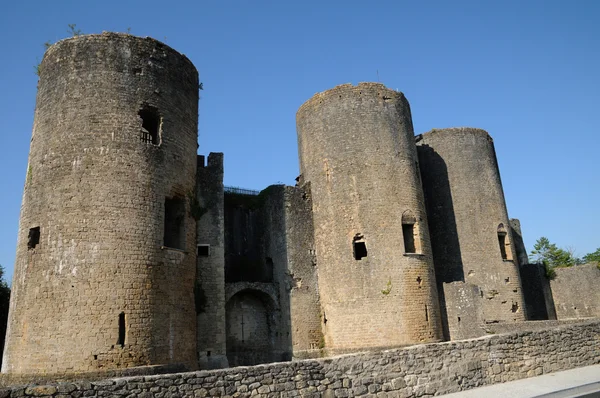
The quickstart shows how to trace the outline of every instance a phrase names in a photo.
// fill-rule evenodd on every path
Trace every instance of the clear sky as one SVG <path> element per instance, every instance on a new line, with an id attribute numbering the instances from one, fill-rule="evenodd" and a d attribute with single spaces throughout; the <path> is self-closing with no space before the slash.
<path id="1" fill-rule="evenodd" d="M 600 248 L 598 203 L 600 196 L 599 160 L 600 72 L 600 1 L 582 0 L 366 1 L 341 0 L 215 1 L 117 1 L 67 0 L 43 1 L 3 1 L 0 8 L 1 78 L 0 108 L 2 139 L 0 162 L 0 263 L 12 277 L 19 213 L 34 113 L 37 77 L 33 72 L 43 53 L 43 43 L 67 37 L 68 24 L 74 24 L 85 33 L 116 31 L 154 37 L 188 56 L 197 67 L 205 89 L 201 92 L 199 124 L 199 153 L 225 152 L 225 184 L 260 190 L 273 183 L 293 184 L 298 171 L 295 119 L 297 108 L 314 94 L 344 83 L 378 81 L 405 93 L 411 105 L 416 135 L 434 128 L 469 126 L 486 129 L 494 138 L 509 214 L 521 220 L 527 250 L 542 235 L 562 247 L 573 247 L 580 256 Z"/>

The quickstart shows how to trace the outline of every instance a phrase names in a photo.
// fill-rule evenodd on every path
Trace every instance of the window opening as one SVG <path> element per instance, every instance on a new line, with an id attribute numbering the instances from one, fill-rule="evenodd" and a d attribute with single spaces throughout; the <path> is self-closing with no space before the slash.
<path id="1" fill-rule="evenodd" d="M 356 260 L 360 260 L 365 257 L 367 257 L 367 252 L 366 243 L 363 236 L 359 234 L 357 234 L 353 239 L 353 255 L 355 259 Z"/>
<path id="2" fill-rule="evenodd" d="M 142 119 L 141 135 L 140 137 L 141 141 L 155 145 L 160 145 L 160 136 L 161 118 L 159 113 L 157 109 L 153 107 L 145 107 L 138 112 L 139 117 Z"/>
<path id="3" fill-rule="evenodd" d="M 497 232 L 498 240 L 501 256 L 503 260 L 512 260 L 512 253 L 510 245 L 510 241 L 506 230 L 502 222 L 498 227 Z"/>
<path id="4" fill-rule="evenodd" d="M 185 231 L 184 227 L 185 207 L 185 201 L 181 198 L 176 197 L 174 198 L 166 198 L 165 201 L 164 237 L 164 246 L 184 250 L 185 248 Z"/>
<path id="5" fill-rule="evenodd" d="M 404 245 L 404 249 L 405 253 L 411 254 L 415 253 L 421 253 L 421 243 L 419 229 L 419 224 L 417 221 L 417 219 L 411 211 L 407 209 L 402 215 L 402 230 Z"/>
<path id="6" fill-rule="evenodd" d="M 124 347 L 125 343 L 126 329 L 125 318 L 125 314 L 126 313 L 122 312 L 119 315 L 118 321 L 119 331 L 118 340 L 117 344 L 121 346 L 122 347 Z"/>
<path id="7" fill-rule="evenodd" d="M 35 228 L 30 228 L 28 236 L 28 249 L 32 249 L 36 247 L 39 243 L 40 239 L 40 227 L 33 227 Z"/>
<path id="8" fill-rule="evenodd" d="M 197 255 L 205 257 L 210 256 L 210 245 L 208 244 L 198 244 L 197 247 Z"/>

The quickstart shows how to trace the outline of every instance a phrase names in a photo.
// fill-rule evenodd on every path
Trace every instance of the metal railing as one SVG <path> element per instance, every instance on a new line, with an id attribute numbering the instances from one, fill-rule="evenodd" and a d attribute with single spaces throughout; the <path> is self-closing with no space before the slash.
<path id="1" fill-rule="evenodd" d="M 259 195 L 260 191 L 255 190 L 245 189 L 237 187 L 229 186 L 225 186 L 224 188 L 224 192 L 227 193 L 239 194 L 244 195 L 251 195 L 255 196 Z"/>

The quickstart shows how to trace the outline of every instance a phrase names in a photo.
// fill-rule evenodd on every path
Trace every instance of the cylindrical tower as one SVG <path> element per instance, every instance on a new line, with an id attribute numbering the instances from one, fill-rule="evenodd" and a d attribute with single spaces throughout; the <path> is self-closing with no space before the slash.
<path id="1" fill-rule="evenodd" d="M 195 222 L 189 211 L 195 185 L 197 136 L 198 74 L 192 63 L 184 56 L 156 40 L 111 32 L 62 40 L 48 49 L 41 64 L 34 124 L 21 214 L 7 336 L 1 372 L 17 374 L 56 374 L 105 370 L 146 365 L 182 364 L 190 368 L 195 367 L 195 320 L 193 291 L 195 272 Z"/>
<path id="2" fill-rule="evenodd" d="M 410 108 L 403 94 L 374 83 L 362 83 L 357 86 L 346 84 L 316 95 L 301 106 L 297 114 L 300 167 L 304 180 L 311 183 L 319 290 L 323 313 L 323 328 L 326 348 L 334 352 L 372 347 L 392 346 L 439 340 L 441 336 L 440 318 L 424 201 L 420 181 Z"/>
<path id="3" fill-rule="evenodd" d="M 440 284 L 458 281 L 463 281 L 479 287 L 484 318 L 486 322 L 525 320 L 524 304 L 515 249 L 513 242 L 493 141 L 486 131 L 473 128 L 451 128 L 431 131 L 422 135 L 417 145 L 428 211 L 432 245 L 437 279 Z"/>

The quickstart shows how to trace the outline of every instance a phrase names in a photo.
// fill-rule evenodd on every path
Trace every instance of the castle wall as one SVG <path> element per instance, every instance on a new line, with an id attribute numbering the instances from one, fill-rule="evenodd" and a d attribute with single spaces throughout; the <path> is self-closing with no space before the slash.
<path id="1" fill-rule="evenodd" d="M 285 200 L 286 222 L 288 283 L 286 287 L 289 298 L 289 318 L 292 348 L 294 358 L 299 358 L 319 356 L 324 344 L 324 340 L 322 332 L 322 321 L 318 287 L 317 268 L 314 240 L 314 228 L 312 214 L 312 198 L 310 184 L 306 184 L 301 187 L 285 187 Z"/>
<path id="2" fill-rule="evenodd" d="M 193 289 L 195 274 L 195 221 L 189 214 L 188 194 L 194 191 L 196 170 L 198 73 L 189 60 L 165 45 L 152 39 L 112 33 L 76 37 L 60 41 L 48 49 L 41 64 L 34 124 L 20 222 L 8 328 L 2 371 L 10 374 L 84 372 L 145 365 L 182 363 L 190 369 L 196 366 L 196 335 Z"/>
<path id="3" fill-rule="evenodd" d="M 180 396 L 221 397 L 235 396 L 242 398 L 250 397 L 297 396 L 326 397 L 387 396 L 413 397 L 441 395 L 491 384 L 510 381 L 600 363 L 599 321 L 597 320 L 526 332 L 516 332 L 462 341 L 419 345 L 407 348 L 340 356 L 326 359 L 298 361 L 218 370 L 104 380 L 97 382 L 83 382 L 21 386 L 0 390 L 3 397 L 37 396 L 44 397 L 60 394 L 65 397 L 98 396 L 125 396 L 134 395 L 146 397 Z"/>
<path id="4" fill-rule="evenodd" d="M 287 285 L 287 256 L 283 186 L 270 186 L 257 195 L 244 195 L 229 193 L 225 194 L 226 278 L 226 314 L 227 353 L 230 366 L 249 365 L 291 359 L 291 349 L 289 323 L 289 300 L 285 289 Z"/>
<path id="5" fill-rule="evenodd" d="M 557 319 L 561 320 L 564 319 L 594 317 L 600 317 L 600 281 L 600 270 L 595 262 L 587 264 L 563 268 L 554 268 L 557 276 L 550 283 L 555 306 Z"/>
<path id="6" fill-rule="evenodd" d="M 198 156 L 195 213 L 191 212 L 197 219 L 197 256 L 196 283 L 194 291 L 196 305 L 197 323 L 197 348 L 199 365 L 201 369 L 219 368 L 228 366 L 226 355 L 225 306 L 225 300 L 224 253 L 225 249 L 224 234 L 224 199 L 223 176 L 223 153 L 211 153 L 206 164 L 204 156 Z"/>
<path id="7" fill-rule="evenodd" d="M 418 172 L 417 157 L 409 105 L 403 94 L 374 83 L 362 83 L 357 86 L 346 84 L 316 95 L 300 107 L 297 116 L 297 126 L 301 175 L 311 185 L 316 256 L 318 267 L 319 296 L 323 311 L 323 329 L 325 345 L 329 352 L 434 341 L 441 338 L 439 310 L 424 202 Z"/>
<path id="8" fill-rule="evenodd" d="M 463 281 L 480 289 L 479 305 L 482 307 L 484 322 L 521 321 L 526 319 L 523 295 L 519 277 L 517 257 L 512 237 L 492 138 L 485 131 L 471 128 L 452 128 L 454 129 L 433 130 L 417 138 L 422 179 L 426 199 L 437 280 L 439 284 Z M 445 308 L 455 307 L 455 303 L 445 296 Z M 447 318 L 447 325 L 455 321 Z"/>

